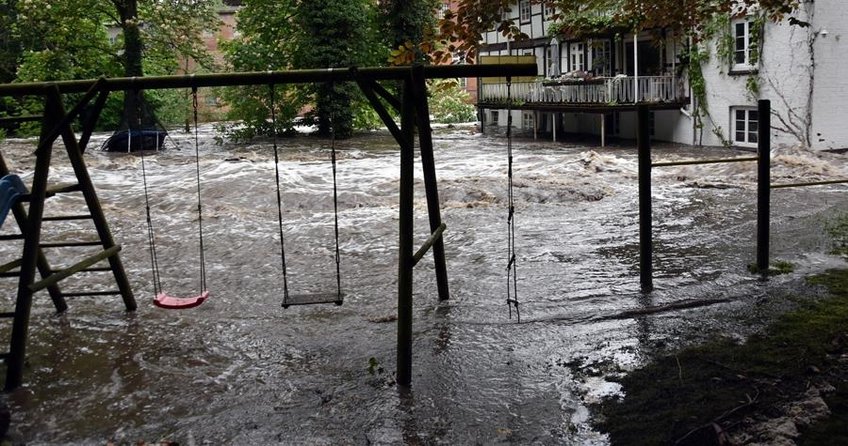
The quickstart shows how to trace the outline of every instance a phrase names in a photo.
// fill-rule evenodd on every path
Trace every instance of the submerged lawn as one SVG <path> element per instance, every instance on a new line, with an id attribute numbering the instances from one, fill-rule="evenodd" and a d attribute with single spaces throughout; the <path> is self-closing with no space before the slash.
<path id="1" fill-rule="evenodd" d="M 848 444 L 848 271 L 838 270 L 811 278 L 809 282 L 826 287 L 830 294 L 821 299 L 801 299 L 800 308 L 787 313 L 742 345 L 729 340 L 716 341 L 659 358 L 644 368 L 631 372 L 621 379 L 625 398 L 605 401 L 599 407 L 598 428 L 609 434 L 612 445 L 689 444 L 727 444 L 730 437 L 743 442 L 771 442 L 767 432 L 759 439 L 756 426 L 767 426 L 767 431 L 783 429 L 800 444 Z M 826 411 L 817 396 L 823 397 L 832 414 L 825 418 Z M 820 404 L 805 403 L 811 397 Z"/>

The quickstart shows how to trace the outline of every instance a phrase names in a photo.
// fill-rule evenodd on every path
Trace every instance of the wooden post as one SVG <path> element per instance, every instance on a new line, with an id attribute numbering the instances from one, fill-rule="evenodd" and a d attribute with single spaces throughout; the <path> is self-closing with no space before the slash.
<path id="1" fill-rule="evenodd" d="M 431 234 L 436 232 L 442 225 L 438 187 L 434 157 L 434 153 L 427 95 L 426 81 L 423 70 L 423 66 L 418 65 L 412 68 L 414 87 L 414 99 L 419 137 L 419 143 L 428 209 L 428 214 Z M 443 238 L 439 237 L 432 245 L 439 299 L 439 301 L 449 300 L 449 292 L 447 271 Z"/>
<path id="2" fill-rule="evenodd" d="M 553 138 L 553 142 L 557 142 L 557 137 L 558 117 L 558 113 L 554 112 L 551 115 Z"/>
<path id="3" fill-rule="evenodd" d="M 769 262 L 770 224 L 770 131 L 770 113 L 771 109 L 769 100 L 759 100 L 758 105 L 758 117 L 759 121 L 758 136 L 758 159 L 757 216 L 757 268 L 763 278 L 767 277 Z"/>
<path id="4" fill-rule="evenodd" d="M 100 240 L 103 248 L 107 250 L 117 246 L 112 235 L 95 190 L 89 173 L 84 161 L 81 148 L 74 132 L 70 125 L 66 125 L 60 132 L 65 146 L 69 161 L 73 169 Z M 118 288 L 121 294 L 126 311 L 131 312 L 137 310 L 137 304 L 134 298 L 133 292 L 121 260 L 118 255 L 108 256 L 108 261 Z M 64 112 L 61 101 L 57 107 L 60 113 Z"/>
<path id="5" fill-rule="evenodd" d="M 403 139 L 401 146 L 400 164 L 399 211 L 398 303 L 397 340 L 397 382 L 400 387 L 407 387 L 411 385 L 412 349 L 412 312 L 413 290 L 413 225 L 414 144 L 415 111 L 414 107 L 413 82 L 411 76 L 404 81 L 401 120 Z"/>
<path id="6" fill-rule="evenodd" d="M 24 233 L 24 242 L 17 296 L 15 307 L 5 385 L 5 390 L 10 391 L 20 386 L 22 382 L 29 322 L 33 296 L 33 292 L 28 286 L 34 282 L 39 247 L 41 226 L 53 143 L 50 139 L 50 130 L 63 118 L 57 113 L 61 106 L 61 98 L 56 87 L 48 90 L 45 99 L 44 119 L 42 125 L 42 139 L 39 144 L 42 150 L 36 151 L 36 157 L 28 216 Z"/>
<path id="7" fill-rule="evenodd" d="M 653 251 L 652 236 L 652 208 L 651 185 L 651 151 L 648 124 L 649 124 L 647 107 L 639 105 L 637 109 L 637 133 L 638 167 L 639 211 L 640 259 L 640 282 L 642 292 L 647 293 L 653 291 L 652 272 L 652 255 Z"/>
<path id="8" fill-rule="evenodd" d="M 533 122 L 534 140 L 538 140 L 538 124 L 539 112 L 538 110 L 534 110 L 533 118 Z"/>
<path id="9" fill-rule="evenodd" d="M 606 143 L 606 139 L 605 128 L 606 123 L 605 114 L 600 114 L 600 122 L 601 144 L 601 148 L 605 147 Z"/>

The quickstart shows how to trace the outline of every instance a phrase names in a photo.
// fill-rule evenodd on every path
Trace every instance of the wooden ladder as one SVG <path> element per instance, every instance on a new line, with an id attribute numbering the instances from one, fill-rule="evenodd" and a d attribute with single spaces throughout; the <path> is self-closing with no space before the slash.
<path id="1" fill-rule="evenodd" d="M 82 138 L 78 140 L 71 126 L 72 121 L 97 92 L 94 86 L 70 113 L 65 113 L 60 92 L 54 87 L 45 91 L 45 111 L 42 122 L 42 131 L 37 150 L 31 192 L 11 208 L 21 234 L 2 236 L 0 240 L 23 240 L 22 254 L 20 258 L 0 266 L 0 277 L 18 277 L 18 288 L 14 312 L 0 312 L 0 318 L 13 319 L 9 351 L 0 355 L 7 365 L 5 391 L 11 391 L 22 384 L 29 321 L 34 293 L 47 289 L 58 313 L 67 310 L 66 297 L 120 295 L 127 311 L 134 311 L 137 307 L 128 279 L 118 253 L 121 248 L 113 238 L 83 158 L 83 150 L 90 134 L 90 128 L 84 130 Z M 46 242 L 41 240 L 43 221 L 65 222 L 91 220 L 97 237 L 90 240 Z M 80 272 L 112 272 L 116 289 L 107 291 L 87 291 L 63 292 L 58 285 L 60 281 Z M 77 182 L 69 185 L 47 186 L 54 143 L 60 136 L 62 139 Z M 45 201 L 52 196 L 66 193 L 82 193 L 88 213 L 76 215 L 44 216 Z M 97 247 L 96 251 L 61 269 L 52 269 L 44 253 L 48 249 Z M 0 176 L 9 174 L 8 168 L 0 153 Z M 108 260 L 108 266 L 95 266 L 104 260 Z M 36 280 L 36 270 L 40 275 L 40 280 Z M 99 98 L 97 106 L 103 107 Z M 28 201 L 28 208 L 22 203 Z"/>

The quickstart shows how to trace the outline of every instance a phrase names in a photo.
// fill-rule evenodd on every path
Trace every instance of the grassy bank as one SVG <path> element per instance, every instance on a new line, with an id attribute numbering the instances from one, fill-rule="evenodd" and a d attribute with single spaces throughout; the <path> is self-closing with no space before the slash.
<path id="1" fill-rule="evenodd" d="M 786 437 L 796 439 L 799 444 L 848 444 L 848 330 L 848 271 L 839 270 L 826 273 L 808 280 L 829 289 L 828 296 L 816 299 L 799 298 L 799 308 L 784 315 L 742 345 L 729 340 L 718 340 L 659 358 L 643 368 L 631 372 L 620 380 L 626 396 L 622 399 L 604 401 L 597 409 L 599 430 L 609 433 L 612 445 L 690 444 L 729 444 L 728 440 L 770 443 L 767 430 L 783 430 Z M 821 397 L 830 409 L 831 416 L 823 417 L 826 413 Z"/>

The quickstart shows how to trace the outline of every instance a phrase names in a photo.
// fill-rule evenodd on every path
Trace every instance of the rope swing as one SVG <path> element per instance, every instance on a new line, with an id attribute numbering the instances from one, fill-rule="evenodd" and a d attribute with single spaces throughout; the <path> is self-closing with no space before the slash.
<path id="1" fill-rule="evenodd" d="M 197 87 L 192 87 L 192 96 L 194 127 L 195 164 L 196 169 L 197 203 L 200 262 L 200 294 L 188 297 L 178 297 L 170 295 L 163 290 L 161 283 L 161 278 L 156 250 L 155 232 L 152 222 L 145 163 L 144 151 L 141 151 L 141 159 L 148 234 L 148 239 L 151 262 L 151 269 L 153 273 L 154 292 L 155 296 L 153 302 L 158 307 L 168 309 L 187 309 L 201 305 L 209 296 L 206 284 L 205 254 L 203 237 L 201 191 L 200 167 L 199 158 L 198 115 L 198 106 Z"/>
<path id="2" fill-rule="evenodd" d="M 517 320 L 520 323 L 520 315 L 517 288 L 517 262 L 515 246 L 515 211 L 513 185 L 513 158 L 512 135 L 512 112 L 511 89 L 512 81 L 511 77 L 507 77 L 506 85 L 507 89 L 507 144 L 508 166 L 508 243 L 507 252 L 508 256 L 507 275 L 507 302 L 509 309 L 509 315 L 511 320 L 513 307 L 514 307 Z"/>
<path id="3" fill-rule="evenodd" d="M 285 244 L 282 209 L 282 194 L 280 180 L 278 137 L 277 127 L 275 86 L 269 84 L 274 157 L 279 230 L 282 274 L 283 282 L 283 301 L 281 305 L 284 309 L 294 305 L 306 305 L 332 303 L 342 306 L 344 296 L 341 286 L 338 205 L 336 149 L 335 144 L 335 133 L 333 117 L 330 118 L 331 124 L 331 153 L 333 188 L 334 222 L 336 293 L 296 294 L 290 294 L 288 284 L 288 270 L 286 262 Z"/>

